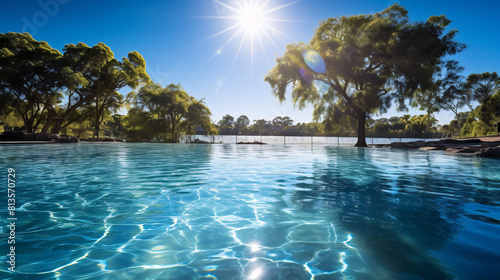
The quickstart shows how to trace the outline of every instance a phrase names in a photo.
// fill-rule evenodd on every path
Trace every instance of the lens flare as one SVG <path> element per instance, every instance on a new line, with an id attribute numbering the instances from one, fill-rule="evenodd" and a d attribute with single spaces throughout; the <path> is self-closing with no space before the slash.
<path id="1" fill-rule="evenodd" d="M 330 87 L 328 84 L 322 81 L 316 80 L 315 81 L 314 79 L 313 84 L 316 89 L 316 92 L 320 94 L 324 94 L 327 93 Z"/>
<path id="2" fill-rule="evenodd" d="M 298 70 L 300 71 L 299 72 L 304 81 L 309 85 L 311 84 L 314 78 L 312 74 L 309 70 L 302 68 Z"/>
<path id="3" fill-rule="evenodd" d="M 326 73 L 326 66 L 324 61 L 320 54 L 313 50 L 304 50 L 302 53 L 305 62 L 309 68 L 313 71 L 317 73 Z"/>

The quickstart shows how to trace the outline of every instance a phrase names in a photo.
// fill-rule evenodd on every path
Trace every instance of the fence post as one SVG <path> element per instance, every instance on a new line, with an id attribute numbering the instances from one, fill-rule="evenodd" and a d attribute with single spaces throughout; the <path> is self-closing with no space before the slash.
<path id="1" fill-rule="evenodd" d="M 284 145 L 286 145 L 286 135 L 284 135 Z"/>
<path id="2" fill-rule="evenodd" d="M 337 137 L 337 141 L 339 147 L 340 146 L 339 137 Z"/>
<path id="3" fill-rule="evenodd" d="M 313 136 L 311 134 L 311 147 L 313 144 Z"/>

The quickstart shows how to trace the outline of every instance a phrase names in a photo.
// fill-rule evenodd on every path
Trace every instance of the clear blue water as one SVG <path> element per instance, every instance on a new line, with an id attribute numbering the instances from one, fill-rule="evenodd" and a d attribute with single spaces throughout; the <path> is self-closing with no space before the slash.
<path id="1" fill-rule="evenodd" d="M 0 145 L 0 168 L 5 179 L 8 168 L 15 168 L 17 176 L 16 274 L 7 273 L 7 243 L 6 210 L 1 210 L 1 279 L 313 279 L 455 279 L 500 279 L 500 160 L 449 156 L 439 152 L 363 148 L 291 146 L 196 145 L 150 144 L 96 144 L 82 143 L 61 145 Z M 6 191 L 0 205 L 6 209 Z"/>

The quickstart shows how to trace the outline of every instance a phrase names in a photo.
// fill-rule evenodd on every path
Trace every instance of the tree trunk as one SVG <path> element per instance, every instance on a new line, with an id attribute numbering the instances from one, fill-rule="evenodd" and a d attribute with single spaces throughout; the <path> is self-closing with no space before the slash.
<path id="1" fill-rule="evenodd" d="M 357 135 L 358 139 L 356 144 L 354 145 L 357 147 L 367 147 L 367 145 L 365 137 L 365 129 L 366 119 L 366 115 L 363 111 L 362 114 L 357 114 L 358 126 L 358 131 Z"/>
<path id="2" fill-rule="evenodd" d="M 97 91 L 96 96 L 96 112 L 95 119 L 94 136 L 95 138 L 99 138 L 99 91 Z"/>
<path id="3" fill-rule="evenodd" d="M 60 134 L 60 133 L 62 126 L 63 120 L 60 118 L 56 118 L 54 124 L 54 126 L 50 129 L 52 130 L 50 130 L 52 134 Z"/>
<path id="4" fill-rule="evenodd" d="M 48 111 L 48 115 L 47 118 L 46 123 L 42 128 L 41 132 L 44 133 L 45 133 L 50 129 L 48 128 L 52 125 L 53 119 L 53 111 L 49 109 Z"/>
<path id="5" fill-rule="evenodd" d="M 172 138 L 171 140 L 175 143 L 177 143 L 178 140 L 175 139 L 176 124 L 174 119 L 172 119 L 171 134 L 171 138 Z"/>
<path id="6" fill-rule="evenodd" d="M 331 83 L 333 82 L 329 81 L 330 86 L 335 89 L 342 95 L 353 110 L 355 113 L 357 118 L 358 124 L 358 139 L 356 144 L 354 145 L 357 147 L 367 147 L 365 136 L 366 113 L 353 102 L 352 98 L 350 98 L 345 90 L 339 85 L 338 81 L 335 83 Z"/>
<path id="7" fill-rule="evenodd" d="M 25 128 L 27 133 L 32 133 L 33 131 L 32 121 L 29 121 L 25 123 Z"/>

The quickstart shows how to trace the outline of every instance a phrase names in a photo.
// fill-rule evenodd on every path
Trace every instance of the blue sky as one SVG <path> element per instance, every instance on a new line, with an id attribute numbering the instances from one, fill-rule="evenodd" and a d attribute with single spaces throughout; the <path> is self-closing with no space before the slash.
<path id="1" fill-rule="evenodd" d="M 251 120 L 264 118 L 269 120 L 278 115 L 288 115 L 296 122 L 310 122 L 312 118 L 312 107 L 301 111 L 294 108 L 291 102 L 280 103 L 271 93 L 270 86 L 262 80 L 268 70 L 272 68 L 275 58 L 283 53 L 286 44 L 300 41 L 309 42 L 320 20 L 331 17 L 379 12 L 397 1 L 368 1 L 303 0 L 299 1 L 270 0 L 265 9 L 281 8 L 269 13 L 266 17 L 281 20 L 267 23 L 273 28 L 265 28 L 272 41 L 262 34 L 262 45 L 256 39 L 252 55 L 251 42 L 248 35 L 243 41 L 243 30 L 230 41 L 238 27 L 217 36 L 212 36 L 234 25 L 238 20 L 226 18 L 236 14 L 223 5 L 212 0 L 156 1 L 97 1 L 61 0 L 15 1 L 5 0 L 0 11 L 0 32 L 30 32 L 35 39 L 46 41 L 54 48 L 62 50 L 65 44 L 83 42 L 91 46 L 101 41 L 111 47 L 117 58 L 125 57 L 128 52 L 136 50 L 146 58 L 149 74 L 154 81 L 162 84 L 181 83 L 187 92 L 199 99 L 203 97 L 212 112 L 214 121 L 220 120 L 225 113 L 236 117 L 245 113 Z M 445 14 L 452 21 L 450 28 L 459 29 L 457 40 L 469 46 L 464 52 L 454 57 L 466 68 L 464 74 L 498 71 L 500 63 L 499 2 L 493 0 L 465 1 L 415 1 L 404 0 L 398 2 L 408 9 L 411 21 L 425 20 L 431 15 Z M 453 117 L 452 113 L 442 112 L 436 115 L 442 124 L 449 122 Z M 385 117 L 404 114 L 391 110 Z M 218 0 L 228 4 L 234 0 Z M 423 113 L 412 109 L 411 114 Z"/>

